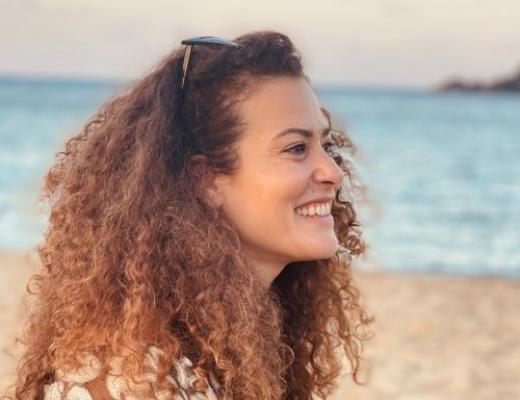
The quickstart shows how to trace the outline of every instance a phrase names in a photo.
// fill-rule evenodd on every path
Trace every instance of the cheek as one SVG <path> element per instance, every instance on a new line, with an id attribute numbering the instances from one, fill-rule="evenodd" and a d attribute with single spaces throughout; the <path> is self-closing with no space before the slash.
<path id="1" fill-rule="evenodd" d="M 247 178 L 237 179 L 229 188 L 226 194 L 224 204 L 224 211 L 231 221 L 239 230 L 252 232 L 270 229 L 275 229 L 284 225 L 293 215 L 298 200 L 305 189 L 307 181 L 303 172 L 293 168 L 294 169 L 278 169 L 258 174 L 251 175 Z"/>

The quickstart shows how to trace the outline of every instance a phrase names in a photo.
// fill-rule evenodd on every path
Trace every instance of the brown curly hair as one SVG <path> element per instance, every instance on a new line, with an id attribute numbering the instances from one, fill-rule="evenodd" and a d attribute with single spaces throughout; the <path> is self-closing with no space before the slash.
<path id="1" fill-rule="evenodd" d="M 342 356 L 347 356 L 358 385 L 363 340 L 370 338 L 365 329 L 374 318 L 366 314 L 351 275 L 351 259 L 365 250 L 352 199 L 357 180 L 343 149 L 354 155 L 355 147 L 342 129 L 333 130 L 334 159 L 348 177 L 337 194 L 332 211 L 340 247 L 331 259 L 289 263 L 268 289 L 261 285 L 242 254 L 239 237 L 218 209 L 209 205 L 202 189 L 200 171 L 189 168 L 192 154 L 204 154 L 210 168 L 225 174 L 234 171 L 238 157 L 232 149 L 243 129 L 235 107 L 260 80 L 271 77 L 297 77 L 309 80 L 303 71 L 300 55 L 286 35 L 271 31 L 258 31 L 237 37 L 238 48 L 194 46 L 183 101 L 179 102 L 183 49 L 178 48 L 161 60 L 152 71 L 106 102 L 75 136 L 69 139 L 45 177 L 41 199 L 51 203 L 49 223 L 38 251 L 44 269 L 33 277 L 27 290 L 39 300 L 30 313 L 21 340 L 25 345 L 13 393 L 15 399 L 42 399 L 43 386 L 53 380 L 55 365 L 77 365 L 77 355 L 85 351 L 96 354 L 104 363 L 115 354 L 126 354 L 125 374 L 132 377 L 141 371 L 147 346 L 155 345 L 166 353 L 160 367 L 160 381 L 169 371 L 172 361 L 185 354 L 193 361 L 193 369 L 203 376 L 212 371 L 221 383 L 222 399 L 311 399 L 313 393 L 324 399 L 330 394 L 342 369 Z M 205 380 L 195 381 L 196 390 L 205 391 Z"/>

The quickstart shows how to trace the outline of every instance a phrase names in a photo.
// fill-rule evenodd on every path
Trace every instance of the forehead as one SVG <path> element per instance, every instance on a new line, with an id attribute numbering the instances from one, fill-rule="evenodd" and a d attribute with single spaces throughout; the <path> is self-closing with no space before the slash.
<path id="1" fill-rule="evenodd" d="M 271 78 L 257 84 L 249 97 L 240 104 L 240 113 L 248 128 L 256 131 L 260 131 L 265 135 L 275 136 L 280 131 L 289 127 L 295 127 L 319 131 L 328 126 L 328 121 L 321 110 L 319 101 L 310 85 L 302 78 Z"/>

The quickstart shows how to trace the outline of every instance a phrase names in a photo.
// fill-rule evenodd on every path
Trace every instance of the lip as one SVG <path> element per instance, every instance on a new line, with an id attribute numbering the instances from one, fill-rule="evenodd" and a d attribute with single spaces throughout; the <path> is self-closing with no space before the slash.
<path id="1" fill-rule="evenodd" d="M 323 224 L 327 226 L 333 226 L 334 224 L 334 220 L 331 214 L 324 216 L 317 215 L 311 216 L 303 216 L 299 215 L 297 216 L 303 220 L 303 221 L 307 221 L 313 224 Z"/>
<path id="2" fill-rule="evenodd" d="M 313 199 L 307 202 L 297 206 L 296 208 L 302 207 L 303 206 L 307 206 L 314 203 L 333 202 L 335 198 L 333 197 L 322 197 L 314 199 Z"/>

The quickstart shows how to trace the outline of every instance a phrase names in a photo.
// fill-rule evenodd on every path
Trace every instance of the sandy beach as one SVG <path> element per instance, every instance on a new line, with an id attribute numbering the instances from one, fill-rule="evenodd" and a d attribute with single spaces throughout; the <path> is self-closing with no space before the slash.
<path id="1" fill-rule="evenodd" d="M 369 382 L 363 387 L 356 386 L 349 376 L 345 376 L 333 400 L 385 400 L 389 399 L 432 400 L 497 400 L 520 399 L 520 281 L 510 281 L 501 279 L 428 276 L 417 274 L 403 274 L 356 269 L 355 276 L 363 294 L 363 300 L 370 313 L 376 316 L 374 326 L 375 336 L 365 344 L 365 379 Z M 14 375 L 17 354 L 14 339 L 19 331 L 24 309 L 22 299 L 28 278 L 38 267 L 36 255 L 30 252 L 2 252 L 0 256 L 2 275 L 0 282 L 0 393 L 10 383 Z"/>

